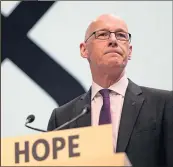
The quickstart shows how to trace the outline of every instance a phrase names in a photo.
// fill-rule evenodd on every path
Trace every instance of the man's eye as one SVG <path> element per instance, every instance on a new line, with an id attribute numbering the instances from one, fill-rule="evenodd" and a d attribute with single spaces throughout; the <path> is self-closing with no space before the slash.
<path id="1" fill-rule="evenodd" d="M 108 36 L 109 33 L 107 32 L 102 32 L 104 33 L 100 33 L 99 36 Z"/>
<path id="2" fill-rule="evenodd" d="M 117 33 L 117 37 L 124 38 L 126 39 L 127 37 L 128 36 L 124 33 Z"/>

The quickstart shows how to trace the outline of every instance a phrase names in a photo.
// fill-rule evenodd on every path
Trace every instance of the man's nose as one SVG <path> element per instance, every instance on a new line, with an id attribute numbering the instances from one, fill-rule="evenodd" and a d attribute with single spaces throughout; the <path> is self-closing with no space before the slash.
<path id="1" fill-rule="evenodd" d="M 111 33 L 110 35 L 109 42 L 109 46 L 118 46 L 117 40 L 115 34 L 116 33 Z"/>

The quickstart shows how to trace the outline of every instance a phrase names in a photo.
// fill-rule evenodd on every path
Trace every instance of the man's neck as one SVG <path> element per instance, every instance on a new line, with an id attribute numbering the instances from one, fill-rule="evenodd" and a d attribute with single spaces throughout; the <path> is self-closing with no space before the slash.
<path id="1" fill-rule="evenodd" d="M 104 74 L 96 74 L 98 75 L 94 74 L 92 75 L 93 81 L 96 83 L 100 86 L 104 88 L 108 88 L 112 85 L 117 82 L 124 76 L 125 72 L 126 71 L 121 71 L 123 72 L 116 73 L 112 75 Z"/>

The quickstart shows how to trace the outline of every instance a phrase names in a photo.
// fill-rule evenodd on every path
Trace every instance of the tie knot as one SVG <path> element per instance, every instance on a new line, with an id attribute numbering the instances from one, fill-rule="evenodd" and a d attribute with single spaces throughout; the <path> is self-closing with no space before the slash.
<path id="1" fill-rule="evenodd" d="M 109 98 L 109 96 L 110 90 L 108 89 L 103 89 L 99 91 L 103 98 Z"/>

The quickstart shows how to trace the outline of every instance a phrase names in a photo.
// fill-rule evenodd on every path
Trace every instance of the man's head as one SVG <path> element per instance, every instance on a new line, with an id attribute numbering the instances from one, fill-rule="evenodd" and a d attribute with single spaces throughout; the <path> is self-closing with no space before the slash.
<path id="1" fill-rule="evenodd" d="M 90 25 L 88 27 L 85 36 L 85 41 L 80 44 L 80 49 L 81 55 L 83 58 L 87 58 L 90 64 L 91 70 L 92 73 L 96 73 L 97 74 L 98 72 L 103 73 L 110 75 L 113 75 L 114 71 L 118 73 L 124 71 L 124 69 L 127 63 L 131 56 L 132 48 L 130 44 L 130 34 L 128 33 L 128 29 L 126 24 L 120 17 L 109 14 L 106 14 L 99 16 L 96 20 L 92 21 Z M 111 32 L 116 32 L 114 33 L 109 33 Z"/>

